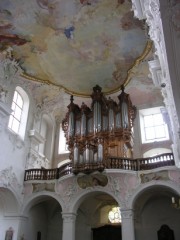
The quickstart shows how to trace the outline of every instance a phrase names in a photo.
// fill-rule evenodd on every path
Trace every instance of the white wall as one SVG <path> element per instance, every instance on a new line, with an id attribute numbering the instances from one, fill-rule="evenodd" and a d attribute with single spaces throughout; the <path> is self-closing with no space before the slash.
<path id="1" fill-rule="evenodd" d="M 142 210 L 138 215 L 136 212 L 135 227 L 136 239 L 139 240 L 150 240 L 154 239 L 154 240 L 158 239 L 157 236 L 157 232 L 160 228 L 161 226 L 165 224 L 169 226 L 174 232 L 175 239 L 179 239 L 180 234 L 179 223 L 180 218 L 180 214 L 179 210 L 172 208 L 171 203 L 171 198 L 163 196 L 164 197 L 154 198 L 150 198 L 147 203 L 143 206 L 142 205 Z"/>
<path id="2" fill-rule="evenodd" d="M 78 211 L 78 215 L 76 221 L 76 238 L 74 239 L 79 240 L 91 240 L 92 238 L 91 239 L 92 234 L 91 230 L 91 226 L 92 225 L 88 224 L 90 219 L 89 220 L 90 216 L 85 216 L 85 215 L 81 213 L 83 212 Z"/>
<path id="3" fill-rule="evenodd" d="M 29 213 L 29 218 L 28 223 L 27 232 L 24 234 L 27 240 L 37 239 L 37 232 L 40 231 L 41 233 L 42 240 L 47 240 L 47 233 L 48 219 L 47 212 L 43 204 L 39 204 L 33 207 L 32 207 Z"/>

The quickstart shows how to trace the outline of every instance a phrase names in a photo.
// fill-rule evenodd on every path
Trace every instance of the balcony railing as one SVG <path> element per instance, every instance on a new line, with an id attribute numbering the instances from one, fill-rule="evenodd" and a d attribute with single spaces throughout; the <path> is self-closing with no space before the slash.
<path id="1" fill-rule="evenodd" d="M 175 165 L 174 157 L 172 153 L 167 153 L 156 156 L 147 158 L 136 159 L 124 158 L 112 157 L 108 158 L 108 159 L 104 167 L 106 169 L 118 169 L 127 170 L 138 171 L 155 169 L 160 167 L 173 166 Z M 29 169 L 25 171 L 25 174 L 24 181 L 35 180 L 49 180 L 58 179 L 61 177 L 72 173 L 72 165 L 73 164 L 69 163 L 67 164 L 62 166 L 62 167 L 54 169 Z"/>
<path id="2" fill-rule="evenodd" d="M 138 171 L 145 170 L 149 170 L 161 167 L 170 166 L 175 166 L 174 157 L 172 153 L 166 153 L 164 154 L 159 155 L 152 157 L 135 159 L 125 158 L 120 158 L 112 157 L 108 159 L 108 163 L 106 167 L 106 168 L 111 169 L 116 169 L 131 170 Z"/>
<path id="3" fill-rule="evenodd" d="M 70 163 L 67 164 L 62 166 L 62 167 L 54 169 L 31 169 L 25 170 L 25 172 L 24 181 L 33 180 L 49 180 L 58 179 L 63 176 L 70 174 L 71 174 L 72 170 L 72 164 Z"/>

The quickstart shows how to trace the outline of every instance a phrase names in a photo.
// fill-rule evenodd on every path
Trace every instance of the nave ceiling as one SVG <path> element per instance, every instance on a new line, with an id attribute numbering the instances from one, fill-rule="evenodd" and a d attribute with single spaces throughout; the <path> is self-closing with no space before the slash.
<path id="1" fill-rule="evenodd" d="M 77 96 L 76 103 L 81 104 L 81 101 L 90 102 L 90 98 L 81 99 L 89 96 L 92 92 L 92 88 L 96 85 L 102 86 L 102 91 L 114 98 L 118 95 L 122 84 L 126 85 L 126 90 L 131 96 L 132 101 L 134 105 L 143 105 L 152 102 L 162 102 L 162 97 L 160 92 L 160 88 L 154 86 L 149 70 L 148 61 L 154 59 L 154 50 L 153 45 L 148 36 L 148 29 L 145 22 L 135 18 L 132 9 L 132 4 L 130 0 L 64 0 L 33 0 L 29 1 L 13 0 L 0 0 L 0 51 L 2 52 L 8 48 L 12 49 L 12 55 L 17 61 L 22 70 L 22 76 L 27 86 L 32 89 L 37 101 L 51 105 L 61 103 L 61 107 L 66 111 L 66 107 L 69 103 L 69 94 L 73 94 Z"/>

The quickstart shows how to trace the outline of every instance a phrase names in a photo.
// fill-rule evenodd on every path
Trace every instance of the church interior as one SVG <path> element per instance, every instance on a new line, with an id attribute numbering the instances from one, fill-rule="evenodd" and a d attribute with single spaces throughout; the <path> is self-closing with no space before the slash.
<path id="1" fill-rule="evenodd" d="M 179 222 L 180 218 L 180 71 L 180 0 L 33 0 L 29 1 L 15 0 L 0 0 L 0 240 L 161 240 L 180 240 Z"/>

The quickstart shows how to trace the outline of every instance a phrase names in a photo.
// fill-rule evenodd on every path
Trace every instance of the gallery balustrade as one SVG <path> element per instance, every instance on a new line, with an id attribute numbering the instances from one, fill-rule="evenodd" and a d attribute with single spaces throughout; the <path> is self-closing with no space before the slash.
<path id="1" fill-rule="evenodd" d="M 99 171 L 101 172 L 105 169 L 127 170 L 136 171 L 143 171 L 155 169 L 162 167 L 174 166 L 175 164 L 174 157 L 172 153 L 166 153 L 164 154 L 158 155 L 153 157 L 145 158 L 134 159 L 118 157 L 112 157 L 108 158 L 106 163 L 102 165 L 100 169 L 95 166 L 93 170 Z M 49 180 L 58 179 L 64 176 L 71 174 L 73 174 L 73 167 L 71 163 L 67 163 L 59 168 L 51 169 L 29 169 L 25 171 L 25 174 L 24 181 L 37 180 Z M 86 164 L 86 165 L 81 166 L 81 172 L 88 173 L 88 169 L 92 169 L 92 165 L 90 165 Z"/>

